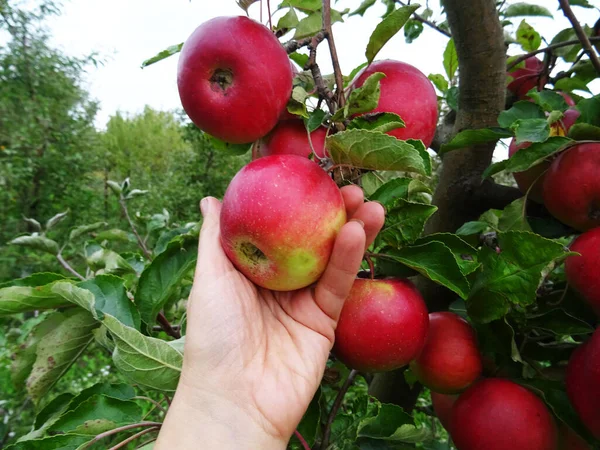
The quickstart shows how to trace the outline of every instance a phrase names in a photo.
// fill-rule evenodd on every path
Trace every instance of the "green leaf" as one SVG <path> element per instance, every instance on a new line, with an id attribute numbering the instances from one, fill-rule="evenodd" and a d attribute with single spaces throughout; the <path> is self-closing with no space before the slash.
<path id="1" fill-rule="evenodd" d="M 479 252 L 478 260 L 483 265 L 475 280 L 467 304 L 470 318 L 479 322 L 487 323 L 503 317 L 509 310 L 512 305 L 527 306 L 535 302 L 537 290 L 545 275 L 561 260 L 568 255 L 568 251 L 560 244 L 532 233 L 520 231 L 510 231 L 498 234 L 499 253 L 484 245 Z"/>
<path id="2" fill-rule="evenodd" d="M 447 92 L 449 86 L 448 82 L 445 77 L 441 74 L 429 74 L 428 78 L 435 86 L 440 92 L 445 93 Z"/>
<path id="3" fill-rule="evenodd" d="M 100 275 L 92 279 L 77 284 L 80 287 L 89 290 L 95 295 L 95 306 L 98 310 L 113 316 L 125 325 L 140 330 L 140 314 L 133 302 L 128 298 L 123 279 L 110 275 Z"/>
<path id="4" fill-rule="evenodd" d="M 194 267 L 197 257 L 198 237 L 189 235 L 182 235 L 171 241 L 166 250 L 156 257 L 141 275 L 135 297 L 136 304 L 145 323 L 150 325 L 154 323 L 158 314 L 181 281 Z"/>
<path id="5" fill-rule="evenodd" d="M 420 36 L 424 29 L 422 22 L 412 19 L 405 24 L 404 29 L 404 34 L 406 43 L 410 44 Z"/>
<path id="6" fill-rule="evenodd" d="M 568 41 L 574 41 L 578 42 L 577 44 L 561 47 L 554 49 L 553 52 L 556 55 L 563 58 L 566 62 L 574 62 L 577 54 L 581 51 L 582 47 L 578 40 L 577 34 L 573 28 L 569 27 L 557 33 L 550 43 L 551 45 Z"/>
<path id="7" fill-rule="evenodd" d="M 98 233 L 95 238 L 98 242 L 106 241 L 123 242 L 130 242 L 134 240 L 131 237 L 130 233 L 120 229 L 113 229 L 109 230 L 106 230 Z"/>
<path id="8" fill-rule="evenodd" d="M 412 243 L 421 236 L 426 222 L 437 210 L 437 207 L 433 205 L 412 202 L 399 198 L 395 202 L 393 207 L 387 211 L 385 223 L 383 228 L 378 237 L 379 240 L 397 248 L 408 243 Z"/>
<path id="9" fill-rule="evenodd" d="M 544 110 L 549 112 L 554 111 L 558 111 L 563 112 L 570 108 L 566 102 L 563 96 L 556 92 L 548 90 L 538 91 L 534 89 L 527 94 L 530 98 L 534 99 L 535 103 L 541 106 Z"/>
<path id="10" fill-rule="evenodd" d="M 570 5 L 573 6 L 578 6 L 586 8 L 594 8 L 594 6 L 589 3 L 588 0 L 570 0 Z"/>
<path id="11" fill-rule="evenodd" d="M 447 76 L 449 80 L 453 79 L 458 69 L 458 58 L 455 46 L 454 40 L 451 38 L 448 42 L 443 54 L 443 65 Z"/>
<path id="12" fill-rule="evenodd" d="M 29 276 L 28 277 L 10 280 L 4 283 L 0 284 L 0 288 L 10 287 L 14 286 L 29 287 L 34 287 L 43 286 L 51 283 L 58 280 L 64 280 L 67 278 L 62 275 L 55 273 L 43 272 L 41 273 L 35 273 Z"/>
<path id="13" fill-rule="evenodd" d="M 574 142 L 571 139 L 559 136 L 552 136 L 543 142 L 535 143 L 526 148 L 520 149 L 507 160 L 503 170 L 508 173 L 521 172 L 539 164 L 551 156 L 562 151 L 568 146 Z"/>
<path id="14" fill-rule="evenodd" d="M 290 59 L 300 66 L 301 68 L 305 67 L 309 59 L 309 55 L 295 52 L 294 52 L 289 55 L 288 55 Z"/>
<path id="15" fill-rule="evenodd" d="M 205 133 L 213 147 L 218 150 L 222 151 L 229 155 L 235 155 L 240 156 L 245 154 L 251 149 L 252 143 L 244 144 L 235 144 L 227 143 Z"/>
<path id="16" fill-rule="evenodd" d="M 69 235 L 69 240 L 72 241 L 81 236 L 90 232 L 95 231 L 108 225 L 106 222 L 98 222 L 91 224 L 77 227 L 72 229 Z"/>
<path id="17" fill-rule="evenodd" d="M 369 198 L 372 201 L 376 201 L 380 203 L 386 208 L 393 207 L 395 202 L 399 199 L 410 200 L 412 194 L 420 192 L 431 193 L 430 189 L 420 181 L 410 178 L 399 177 L 393 179 L 379 187 Z"/>
<path id="18" fill-rule="evenodd" d="M 577 108 L 581 114 L 576 123 L 587 123 L 596 127 L 600 127 L 600 95 L 597 95 L 588 99 L 583 99 L 577 104 Z"/>
<path id="19" fill-rule="evenodd" d="M 67 216 L 69 212 L 69 210 L 66 211 L 61 213 L 57 214 L 48 220 L 45 227 L 47 231 L 51 229 L 58 224 L 64 220 Z"/>
<path id="20" fill-rule="evenodd" d="M 144 68 L 155 63 L 165 59 L 180 52 L 184 44 L 183 42 L 179 44 L 173 45 L 168 47 L 152 57 L 143 61 L 141 67 Z"/>
<path id="21" fill-rule="evenodd" d="M 377 0 L 363 0 L 359 7 L 348 15 L 352 16 L 355 15 L 359 15 L 362 17 L 367 10 L 376 3 Z"/>
<path id="22" fill-rule="evenodd" d="M 56 282 L 51 290 L 57 294 L 91 312 L 97 319 L 103 323 L 110 332 L 115 343 L 115 349 L 113 353 L 113 361 L 119 371 L 133 382 L 153 389 L 165 391 L 175 391 L 181 370 L 183 356 L 179 351 L 163 340 L 145 336 L 133 328 L 124 325 L 108 313 L 99 314 L 95 305 L 95 299 L 93 294 L 89 291 L 64 282 Z"/>
<path id="23" fill-rule="evenodd" d="M 553 17 L 552 13 L 544 7 L 538 5 L 526 3 L 515 3 L 508 6 L 508 8 L 504 11 L 503 15 L 506 17 L 533 16 Z"/>
<path id="24" fill-rule="evenodd" d="M 361 87 L 355 89 L 351 92 L 347 103 L 344 108 L 342 117 L 339 113 L 335 114 L 332 120 L 339 120 L 343 117 L 350 117 L 351 115 L 363 113 L 371 111 L 377 107 L 380 96 L 380 80 L 387 76 L 379 71 L 369 76 L 365 81 Z"/>
<path id="25" fill-rule="evenodd" d="M 587 92 L 591 92 L 588 86 L 587 87 L 588 82 L 576 76 L 568 78 L 564 78 L 557 80 L 554 85 L 555 89 L 565 92 L 570 93 L 575 90 L 579 90 Z"/>
<path id="26" fill-rule="evenodd" d="M 317 109 L 310 113 L 309 118 L 306 122 L 306 127 L 311 133 L 317 129 L 321 126 L 327 114 L 323 109 Z"/>
<path id="27" fill-rule="evenodd" d="M 178 236 L 189 233 L 199 225 L 197 224 L 187 224 L 186 226 L 173 229 L 165 231 L 160 235 L 155 246 L 153 250 L 154 255 L 156 256 L 164 252 L 171 241 Z M 196 233 L 195 231 L 192 233 Z"/>
<path id="28" fill-rule="evenodd" d="M 53 255 L 57 255 L 59 251 L 59 247 L 57 242 L 53 240 L 47 238 L 43 236 L 31 236 L 27 235 L 18 237 L 10 241 L 9 244 L 22 246 L 49 253 Z"/>
<path id="29" fill-rule="evenodd" d="M 91 441 L 91 436 L 84 436 L 72 434 L 60 435 L 42 438 L 42 439 L 29 440 L 17 443 L 6 448 L 6 450 L 75 450 L 81 448 L 81 446 Z"/>
<path id="30" fill-rule="evenodd" d="M 462 225 L 456 232 L 457 235 L 470 236 L 470 235 L 479 234 L 487 230 L 489 226 L 488 222 L 476 221 L 470 221 Z"/>
<path id="31" fill-rule="evenodd" d="M 309 95 L 305 88 L 301 86 L 295 86 L 292 91 L 292 94 L 288 102 L 287 107 L 288 112 L 297 115 L 307 118 L 309 118 L 305 102 Z"/>
<path id="32" fill-rule="evenodd" d="M 365 54 L 368 62 L 371 63 L 384 45 L 395 35 L 399 32 L 412 15 L 421 5 L 416 4 L 402 7 L 395 10 L 383 19 L 377 26 L 370 37 Z"/>
<path id="33" fill-rule="evenodd" d="M 59 324 L 44 336 L 43 340 L 38 343 L 36 351 L 36 359 L 26 383 L 28 394 L 36 405 L 48 391 L 68 369 L 93 339 L 92 330 L 99 325 L 87 311 L 77 308 L 68 310 L 63 313 L 54 313 L 61 315 L 62 319 Z"/>
<path id="34" fill-rule="evenodd" d="M 448 247 L 452 253 L 463 275 L 467 275 L 475 271 L 480 265 L 477 261 L 477 250 L 459 237 L 457 235 L 449 233 L 435 233 L 419 239 L 415 242 L 415 245 L 420 245 L 434 241 L 442 243 Z"/>
<path id="35" fill-rule="evenodd" d="M 359 168 L 378 170 L 389 170 L 413 172 L 425 175 L 431 174 L 427 169 L 429 161 L 424 160 L 420 151 L 412 145 L 404 141 L 399 140 L 392 136 L 376 131 L 354 129 L 337 133 L 326 138 L 326 147 L 333 161 L 337 164 L 349 164 Z"/>
<path id="36" fill-rule="evenodd" d="M 87 256 L 86 260 L 87 264 L 95 271 L 101 271 L 106 274 L 122 275 L 129 273 L 135 273 L 135 271 L 125 259 L 117 253 L 111 250 L 103 248 L 101 245 L 87 243 L 85 250 Z"/>
<path id="37" fill-rule="evenodd" d="M 532 231 L 530 225 L 528 224 L 525 212 L 526 198 L 523 197 L 514 201 L 505 208 L 501 217 L 500 217 L 498 226 L 501 231 L 509 231 L 513 230 L 520 231 Z"/>
<path id="38" fill-rule="evenodd" d="M 247 13 L 250 6 L 258 0 L 236 0 L 236 3 Z"/>
<path id="39" fill-rule="evenodd" d="M 322 413 L 321 409 L 322 395 L 322 391 L 320 387 L 315 394 L 308 408 L 305 412 L 301 421 L 297 428 L 298 431 L 308 443 L 311 447 L 315 442 L 318 435 Z M 290 442 L 292 449 L 303 449 L 303 448 L 297 438 L 293 436 Z"/>
<path id="40" fill-rule="evenodd" d="M 345 77 L 346 82 L 345 84 L 346 86 L 349 82 L 354 81 L 358 73 L 364 68 L 368 65 L 367 61 L 354 68 L 351 72 L 347 77 Z"/>
<path id="41" fill-rule="evenodd" d="M 575 140 L 587 140 L 600 141 L 600 127 L 583 123 L 572 125 L 572 127 L 569 130 L 568 136 Z"/>
<path id="42" fill-rule="evenodd" d="M 347 129 L 363 129 L 385 133 L 398 128 L 405 128 L 405 123 L 396 113 L 382 112 L 378 112 L 376 113 L 370 113 L 364 114 L 355 118 L 348 124 Z"/>
<path id="43" fill-rule="evenodd" d="M 550 135 L 550 128 L 547 119 L 519 119 L 513 123 L 511 129 L 515 130 L 516 143 L 519 144 L 525 142 L 544 142 Z"/>
<path id="44" fill-rule="evenodd" d="M 64 299 L 52 292 L 52 288 L 53 282 L 45 285 L 32 287 L 33 286 L 11 286 L 0 289 L 0 317 L 13 314 L 30 311 L 50 309 L 67 305 Z M 63 282 L 59 279 L 57 282 Z"/>
<path id="45" fill-rule="evenodd" d="M 274 30 L 282 30 L 293 29 L 299 24 L 299 20 L 294 8 L 289 8 L 288 12 L 283 16 L 279 20 Z"/>
<path id="46" fill-rule="evenodd" d="M 501 112 L 498 118 L 499 125 L 504 128 L 510 128 L 513 124 L 515 122 L 520 119 L 545 119 L 544 111 L 536 104 L 529 101 L 518 101 L 509 109 Z"/>
<path id="47" fill-rule="evenodd" d="M 287 6 L 294 7 L 306 13 L 310 12 L 319 11 L 322 6 L 321 0 L 284 0 L 281 6 Z"/>
<path id="48" fill-rule="evenodd" d="M 421 245 L 405 246 L 398 250 L 387 251 L 386 256 L 411 268 L 435 282 L 446 287 L 454 292 L 465 300 L 469 294 L 470 287 L 468 281 L 462 272 L 450 248 L 443 243 L 438 241 L 432 241 Z"/>
<path id="49" fill-rule="evenodd" d="M 459 90 L 458 86 L 451 86 L 446 93 L 446 102 L 451 109 L 458 112 Z"/>
<path id="50" fill-rule="evenodd" d="M 586 322 L 576 318 L 568 314 L 563 310 L 558 308 L 538 315 L 530 316 L 527 321 L 527 325 L 532 328 L 550 332 L 557 336 L 574 335 L 586 335 L 590 334 L 595 330 Z"/>
<path id="51" fill-rule="evenodd" d="M 538 49 L 541 43 L 541 37 L 539 33 L 523 19 L 517 30 L 516 35 L 517 40 L 521 45 L 521 46 L 526 52 L 530 52 L 534 51 Z"/>
<path id="52" fill-rule="evenodd" d="M 296 31 L 293 38 L 296 40 L 312 36 L 322 30 L 322 15 L 320 11 L 310 12 L 308 16 L 300 20 L 296 27 Z M 331 23 L 344 22 L 341 13 L 332 9 L 331 12 Z M 319 10 L 322 4 L 319 1 Z M 302 9 L 299 6 L 298 9 Z"/>
<path id="53" fill-rule="evenodd" d="M 46 433 L 47 429 L 55 422 L 59 419 L 62 414 L 66 411 L 74 395 L 70 393 L 63 393 L 56 397 L 44 407 L 36 417 L 34 429 L 25 435 L 21 436 L 17 441 L 20 442 L 42 438 Z"/>
<path id="54" fill-rule="evenodd" d="M 401 426 L 406 425 L 413 425 L 414 421 L 412 417 L 404 411 L 401 407 L 396 405 L 384 403 L 380 405 L 378 413 L 375 417 L 372 417 L 362 420 L 358 429 L 358 437 L 365 437 L 373 439 L 388 439 L 392 437 Z"/>
<path id="55" fill-rule="evenodd" d="M 513 136 L 513 133 L 506 129 L 497 127 L 493 128 L 488 128 L 473 130 L 464 130 L 455 135 L 449 143 L 442 145 L 441 149 L 441 153 L 445 153 L 449 151 L 466 148 L 477 145 L 495 141 Z"/>

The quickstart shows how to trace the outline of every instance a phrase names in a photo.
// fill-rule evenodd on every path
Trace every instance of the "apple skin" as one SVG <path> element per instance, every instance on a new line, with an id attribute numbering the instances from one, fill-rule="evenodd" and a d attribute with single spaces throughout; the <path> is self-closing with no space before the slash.
<path id="1" fill-rule="evenodd" d="M 438 104 L 436 92 L 430 80 L 418 69 L 406 63 L 393 60 L 381 60 L 373 63 L 359 72 L 353 83 L 354 87 L 361 87 L 368 77 L 377 72 L 382 72 L 387 76 L 380 81 L 381 93 L 378 105 L 372 112 L 390 112 L 398 114 L 405 122 L 405 128 L 397 128 L 386 133 L 401 140 L 416 139 L 422 140 L 426 147 L 430 146 L 435 134 L 438 115 Z"/>
<path id="2" fill-rule="evenodd" d="M 524 61 L 525 63 L 525 67 L 515 69 L 507 74 L 514 79 L 507 86 L 508 90 L 511 92 L 520 100 L 527 98 L 527 92 L 534 88 L 541 86 L 543 87 L 547 82 L 547 78 L 545 75 L 539 84 L 541 74 L 544 69 L 544 63 L 534 56 L 532 56 Z"/>
<path id="3" fill-rule="evenodd" d="M 312 151 L 309 143 L 306 129 L 302 120 L 294 119 L 279 122 L 277 126 L 266 136 L 260 140 L 258 150 L 260 155 L 264 156 L 282 154 L 293 154 L 305 157 L 308 157 Z M 324 148 L 327 129 L 322 126 L 311 132 L 311 141 L 316 154 L 320 158 L 324 158 Z"/>
<path id="4" fill-rule="evenodd" d="M 600 409 L 598 406 L 600 403 L 600 328 L 598 328 L 589 340 L 577 348 L 572 354 L 567 367 L 565 382 L 566 386 L 566 390 L 570 401 L 584 424 L 596 439 L 600 439 Z"/>
<path id="5" fill-rule="evenodd" d="M 560 441 L 559 450 L 592 450 L 591 446 L 582 438 L 578 435 L 570 428 L 561 422 L 559 426 L 559 439 Z"/>
<path id="6" fill-rule="evenodd" d="M 460 395 L 453 407 L 450 423 L 451 435 L 456 447 L 461 450 L 558 450 L 558 435 L 556 425 L 550 413 L 542 400 L 525 388 L 509 380 L 498 378 L 489 378 L 477 382 Z"/>
<path id="7" fill-rule="evenodd" d="M 586 144 L 578 144 L 570 148 L 553 161 L 545 177 L 543 185 L 543 196 L 545 206 L 552 215 L 564 223 L 580 231 L 585 231 L 600 225 L 600 169 L 600 143 L 588 143 Z"/>
<path id="8" fill-rule="evenodd" d="M 431 391 L 432 406 L 437 417 L 446 430 L 450 433 L 450 427 L 452 412 L 452 408 L 454 404 L 458 398 L 458 395 L 451 395 L 443 394 Z"/>
<path id="9" fill-rule="evenodd" d="M 201 24 L 184 43 L 179 60 L 177 82 L 182 106 L 194 124 L 204 131 L 226 142 L 239 144 L 252 142 L 266 135 L 275 125 L 285 109 L 292 90 L 292 70 L 286 51 L 272 32 L 261 24 L 246 17 L 217 17 Z"/>
<path id="10" fill-rule="evenodd" d="M 594 228 L 584 233 L 577 237 L 570 247 L 571 251 L 579 253 L 581 256 L 569 256 L 565 262 L 565 273 L 568 283 L 579 292 L 600 317 L 600 278 L 598 275 L 600 272 L 600 228 Z"/>
<path id="11" fill-rule="evenodd" d="M 345 205 L 340 191 L 334 181 L 314 161 L 295 155 L 275 155 L 258 159 L 248 164 L 238 172 L 229 185 L 224 196 L 220 220 L 222 246 L 230 261 L 249 279 L 259 286 L 278 291 L 290 291 L 305 287 L 316 281 L 322 274 L 329 260 L 337 234 L 346 221 Z"/>
<path id="12" fill-rule="evenodd" d="M 404 279 L 356 279 L 341 313 L 335 334 L 334 355 L 350 368 L 368 372 L 382 372 L 396 369 L 406 365 L 417 356 L 424 346 L 429 322 L 427 309 L 422 296 L 411 281 Z"/>
<path id="13" fill-rule="evenodd" d="M 477 337 L 475 331 L 468 322 L 456 314 L 449 312 L 437 312 L 429 314 L 429 327 L 425 345 L 419 356 L 410 363 L 410 368 L 420 382 L 433 391 L 445 394 L 453 394 L 461 392 L 478 379 L 482 371 L 482 359 L 477 344 Z"/>

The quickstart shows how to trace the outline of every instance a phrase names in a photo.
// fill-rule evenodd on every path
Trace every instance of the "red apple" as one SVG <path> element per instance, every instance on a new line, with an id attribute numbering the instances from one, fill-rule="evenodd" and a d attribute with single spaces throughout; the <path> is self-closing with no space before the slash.
<path id="1" fill-rule="evenodd" d="M 594 333 L 591 339 L 576 349 L 571 356 L 567 368 L 565 381 L 567 393 L 572 404 L 584 424 L 598 440 L 600 437 L 600 327 Z"/>
<path id="2" fill-rule="evenodd" d="M 448 394 L 458 393 L 465 389 L 481 376 L 482 368 L 482 359 L 477 344 L 477 337 L 475 331 L 468 322 L 456 314 L 449 312 L 436 312 L 429 315 L 429 326 L 426 343 L 420 354 L 410 365 L 412 371 L 421 383 L 433 391 Z"/>
<path id="3" fill-rule="evenodd" d="M 509 380 L 498 378 L 491 378 L 477 382 L 460 395 L 453 407 L 450 424 L 452 438 L 458 450 L 558 450 L 557 428 L 551 415 L 542 400 L 525 388 Z"/>
<path id="4" fill-rule="evenodd" d="M 566 259 L 565 264 L 565 273 L 569 284 L 579 292 L 600 316 L 600 227 L 589 230 L 575 239 L 570 248 L 574 252 L 578 253 L 582 256 L 571 256 Z"/>
<path id="5" fill-rule="evenodd" d="M 401 140 L 414 139 L 421 139 L 427 148 L 432 142 L 436 129 L 438 113 L 438 107 L 437 96 L 432 84 L 426 76 L 416 68 L 406 63 L 392 60 L 384 60 L 373 63 L 361 71 L 353 83 L 355 87 L 361 87 L 368 77 L 377 72 L 382 72 L 387 76 L 380 81 L 381 93 L 378 105 L 372 112 L 390 112 L 398 114 L 405 122 L 405 128 L 398 128 L 387 133 Z"/>
<path id="6" fill-rule="evenodd" d="M 275 155 L 280 154 L 293 154 L 305 157 L 309 156 L 312 150 L 308 138 L 307 130 L 302 120 L 294 119 L 279 122 L 277 126 L 265 137 L 259 141 L 259 152 L 261 156 Z M 325 139 L 327 134 L 327 129 L 323 127 L 319 127 L 310 134 L 312 145 L 317 156 L 323 158 L 324 154 Z"/>
<path id="7" fill-rule="evenodd" d="M 184 43 L 179 60 L 177 81 L 180 97 L 183 107 L 190 118 L 200 129 L 224 141 L 231 143 L 248 143 L 264 136 L 274 127 L 286 107 L 292 88 L 292 71 L 286 51 L 272 32 L 261 24 L 246 17 L 218 17 L 201 24 Z"/>
<path id="8" fill-rule="evenodd" d="M 600 143 L 587 143 L 585 144 L 578 144 L 570 148 L 553 161 L 547 173 L 543 185 L 543 196 L 545 206 L 552 215 L 564 223 L 580 231 L 585 231 L 600 225 L 600 165 Z"/>
<path id="9" fill-rule="evenodd" d="M 543 87 L 547 82 L 547 76 L 543 75 L 544 67 L 544 63 L 533 55 L 524 61 L 525 67 L 518 68 L 508 73 L 508 75 L 512 78 L 507 87 L 518 99 L 523 99 L 527 98 L 527 92 L 536 87 L 539 89 Z"/>
<path id="10" fill-rule="evenodd" d="M 452 413 L 452 408 L 454 404 L 458 398 L 458 395 L 450 395 L 438 393 L 431 391 L 432 406 L 437 417 L 446 430 L 450 433 L 450 425 Z"/>
<path id="11" fill-rule="evenodd" d="M 248 164 L 233 178 L 224 195 L 221 216 L 221 242 L 224 250 L 230 260 L 243 274 L 257 285 L 273 290 L 288 291 L 303 288 L 315 282 L 322 274 L 328 262 L 336 236 L 346 220 L 345 207 L 342 196 L 335 182 L 314 161 L 295 155 L 275 155 L 258 159 Z"/>
<path id="12" fill-rule="evenodd" d="M 405 280 L 381 279 L 383 280 L 357 279 L 354 284 L 342 310 L 336 331 L 333 353 L 350 368 L 368 372 L 388 371 L 404 366 L 417 356 L 424 346 L 429 320 L 426 306 L 421 295 L 412 282 Z"/>
<path id="13" fill-rule="evenodd" d="M 570 428 L 561 422 L 559 426 L 559 442 L 560 440 L 559 450 L 592 450 L 591 446 L 582 438 L 578 435 Z"/>

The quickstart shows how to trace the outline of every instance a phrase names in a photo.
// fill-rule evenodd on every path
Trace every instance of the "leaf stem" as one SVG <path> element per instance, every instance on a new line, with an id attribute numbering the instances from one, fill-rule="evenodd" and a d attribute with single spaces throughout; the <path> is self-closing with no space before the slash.
<path id="1" fill-rule="evenodd" d="M 160 428 L 163 424 L 159 422 L 142 421 L 140 422 L 123 426 L 101 433 L 97 435 L 90 441 L 85 444 L 82 449 L 88 448 L 95 443 L 105 438 L 121 432 L 126 431 L 132 429 L 143 427 Z"/>
<path id="2" fill-rule="evenodd" d="M 144 435 L 155 431 L 159 429 L 159 427 L 152 427 L 147 429 L 146 429 L 139 432 L 131 436 L 119 443 L 109 449 L 110 450 L 116 450 L 120 449 L 124 447 L 135 440 Z"/>
<path id="3" fill-rule="evenodd" d="M 300 433 L 297 429 L 296 431 L 295 429 L 294 434 L 300 442 L 304 449 L 305 450 L 311 450 L 309 445 L 302 435 Z"/>
<path id="4" fill-rule="evenodd" d="M 63 257 L 61 252 L 59 252 L 56 256 L 57 259 L 62 266 L 70 273 L 77 278 L 83 281 L 85 281 L 85 277 L 84 277 L 75 270 Z"/>
<path id="5" fill-rule="evenodd" d="M 135 400 L 142 400 L 147 401 L 153 404 L 154 404 L 155 407 L 159 409 L 165 414 L 167 413 L 166 409 L 163 408 L 160 404 L 160 403 L 153 399 L 145 396 L 136 396 L 132 398 Z"/>
<path id="6" fill-rule="evenodd" d="M 181 337 L 181 335 L 179 331 L 174 329 L 168 320 L 162 312 L 160 312 L 157 317 L 157 319 L 160 325 L 165 332 L 170 336 L 176 339 L 182 338 Z"/>
<path id="7" fill-rule="evenodd" d="M 562 10 L 566 18 L 570 21 L 583 48 L 588 55 L 592 64 L 599 75 L 600 75 L 600 59 L 591 45 L 590 40 L 581 26 L 571 8 L 568 0 L 559 0 L 560 7 Z"/>
<path id="8" fill-rule="evenodd" d="M 443 29 L 433 22 L 426 19 L 416 13 L 412 13 L 414 14 L 412 15 L 413 19 L 426 25 L 437 31 L 443 35 L 449 38 L 453 37 L 452 36 L 449 32 Z M 402 1 L 398 0 L 396 0 L 396 2 L 403 6 L 407 6 L 407 4 Z"/>
<path id="9" fill-rule="evenodd" d="M 321 444 L 321 450 L 325 450 L 329 444 L 329 441 L 331 433 L 331 429 L 333 422 L 342 403 L 344 397 L 348 390 L 352 384 L 355 378 L 358 374 L 358 370 L 352 370 L 343 385 L 340 389 L 335 399 L 328 417 L 323 437 Z"/>

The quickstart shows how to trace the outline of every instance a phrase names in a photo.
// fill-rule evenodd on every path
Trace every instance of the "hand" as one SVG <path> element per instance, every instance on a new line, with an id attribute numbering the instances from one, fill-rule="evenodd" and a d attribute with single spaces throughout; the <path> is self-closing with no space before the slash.
<path id="1" fill-rule="evenodd" d="M 384 222 L 384 208 L 376 203 L 364 203 L 362 190 L 354 185 L 341 189 L 350 221 L 343 226 L 336 240 L 331 258 L 323 275 L 316 285 L 292 292 L 276 292 L 257 287 L 234 268 L 222 250 L 219 237 L 220 202 L 213 198 L 205 198 L 201 204 L 204 220 L 200 236 L 199 255 L 192 292 L 190 296 L 183 370 L 175 399 L 167 417 L 156 448 L 195 448 L 172 442 L 183 434 L 175 429 L 188 423 L 186 434 L 194 427 L 194 415 L 201 416 L 199 428 L 217 426 L 220 431 L 215 435 L 221 448 L 284 448 L 304 414 L 320 383 L 334 339 L 334 332 L 340 312 L 358 271 L 365 249 L 372 243 Z M 206 441 L 211 429 L 199 430 L 205 448 L 211 448 Z"/>

